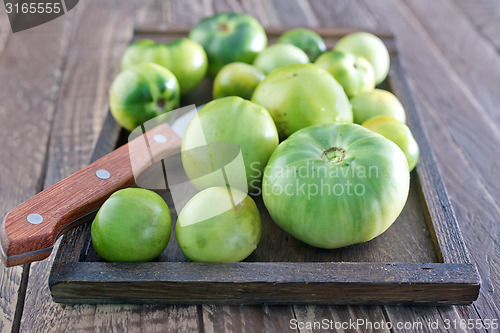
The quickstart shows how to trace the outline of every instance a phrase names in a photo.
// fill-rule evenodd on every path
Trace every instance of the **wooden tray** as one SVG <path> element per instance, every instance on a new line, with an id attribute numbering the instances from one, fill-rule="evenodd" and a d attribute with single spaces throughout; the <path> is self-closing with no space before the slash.
<path id="1" fill-rule="evenodd" d="M 373 32 L 384 40 L 391 53 L 391 66 L 389 78 L 380 86 L 396 94 L 407 111 L 407 121 L 421 149 L 420 162 L 411 174 L 410 194 L 404 210 L 395 223 L 382 235 L 369 242 L 333 250 L 316 249 L 296 240 L 284 232 L 273 222 L 259 197 L 254 198 L 260 209 L 263 225 L 263 237 L 257 249 L 245 262 L 213 264 L 188 262 L 178 247 L 173 233 L 168 247 L 156 261 L 144 263 L 106 263 L 95 252 L 90 241 L 90 222 L 69 232 L 62 240 L 56 255 L 49 279 L 49 285 L 54 301 L 68 303 L 213 303 L 237 304 L 254 303 L 368 304 L 383 303 L 468 304 L 478 298 L 480 279 L 475 266 L 470 260 L 438 169 L 436 161 L 408 86 L 397 54 L 393 37 L 389 33 Z M 91 160 L 93 161 L 109 152 L 122 142 L 126 135 L 108 114 Z M 165 31 L 136 31 L 136 39 L 151 38 L 164 43 L 187 35 L 187 30 L 171 30 Z M 184 99 L 183 104 L 201 105 L 211 99 L 211 83 L 207 78 L 199 88 Z M 330 49 L 341 36 L 353 30 L 318 30 Z M 269 39 L 272 44 L 284 30 L 268 30 Z M 161 193 L 172 208 L 170 193 Z M 176 212 L 172 210 L 173 221 L 176 222 Z"/>

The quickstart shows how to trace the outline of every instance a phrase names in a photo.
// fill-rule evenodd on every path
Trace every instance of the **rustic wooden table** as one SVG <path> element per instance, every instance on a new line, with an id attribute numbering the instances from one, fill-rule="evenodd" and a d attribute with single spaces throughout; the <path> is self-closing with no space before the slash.
<path id="1" fill-rule="evenodd" d="M 296 328 L 292 319 L 304 324 L 325 319 L 340 323 L 364 319 L 375 326 L 388 321 L 405 324 L 403 328 L 367 329 L 363 326 L 345 331 L 444 331 L 447 322 L 451 331 L 461 330 L 459 320 L 499 319 L 500 257 L 499 245 L 500 195 L 500 110 L 500 3 L 496 0 L 405 0 L 350 1 L 307 0 L 247 1 L 243 0 L 171 1 L 83 1 L 66 15 L 44 25 L 12 35 L 4 9 L 0 10 L 0 163 L 0 215 L 41 190 L 87 165 L 108 106 L 107 89 L 119 69 L 119 60 L 132 35 L 134 25 L 190 27 L 203 16 L 226 10 L 249 13 L 257 18 L 267 27 L 349 27 L 369 29 L 385 28 L 395 34 L 401 58 L 425 124 L 458 220 L 473 261 L 477 266 L 482 279 L 481 295 L 472 306 L 429 307 L 409 306 L 228 306 L 59 305 L 51 300 L 47 282 L 52 258 L 26 266 L 7 269 L 0 264 L 0 331 L 46 332 L 53 331 L 209 331 L 310 331 Z M 423 322 L 423 327 L 413 326 L 411 322 Z M 439 321 L 439 328 L 428 325 Z"/>

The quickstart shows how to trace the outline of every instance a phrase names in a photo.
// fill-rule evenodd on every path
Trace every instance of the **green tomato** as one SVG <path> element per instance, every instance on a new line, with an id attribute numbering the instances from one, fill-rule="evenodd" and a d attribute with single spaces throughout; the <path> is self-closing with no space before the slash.
<path id="1" fill-rule="evenodd" d="M 225 66 L 219 71 L 215 78 L 213 86 L 213 95 L 214 99 L 229 96 L 237 96 L 249 100 L 251 97 L 257 85 L 265 78 L 265 74 L 255 67 L 246 63 L 236 62 L 237 63 L 232 63 Z"/>
<path id="2" fill-rule="evenodd" d="M 280 68 L 268 75 L 257 87 L 252 97 L 252 101 L 265 107 L 270 113 L 276 125 L 280 138 L 284 139 L 294 132 L 306 127 L 317 124 L 335 122 L 352 122 L 352 113 L 349 101 L 343 89 L 329 73 L 312 64 L 300 64 Z"/>
<path id="3" fill-rule="evenodd" d="M 329 72 L 342 86 L 348 97 L 351 97 L 359 93 L 373 90 L 375 87 L 375 80 L 373 68 L 369 62 L 362 57 L 353 54 L 336 51 L 330 51 L 323 54 L 316 60 L 315 64 L 321 68 Z"/>
<path id="4" fill-rule="evenodd" d="M 389 116 L 394 118 L 402 123 L 406 123 L 406 114 L 404 108 L 401 103 L 395 95 L 388 91 L 377 89 L 375 90 L 358 94 L 350 100 L 352 107 L 354 123 L 361 124 L 373 117 L 383 115 Z"/>
<path id="5" fill-rule="evenodd" d="M 368 241 L 384 232 L 396 219 L 404 207 L 409 191 L 409 171 L 405 156 L 399 147 L 384 137 L 355 124 L 330 123 L 309 127 L 293 134 L 279 146 L 270 158 L 263 180 L 263 199 L 271 217 L 281 228 L 303 242 L 315 247 L 330 249 Z"/>
<path id="6" fill-rule="evenodd" d="M 378 37 L 370 33 L 364 32 L 355 32 L 347 35 L 341 38 L 334 47 L 334 50 L 351 53 L 364 57 L 371 63 L 374 71 L 376 84 L 381 83 L 388 75 L 390 64 L 390 58 L 388 50 L 382 40 Z"/>
<path id="7" fill-rule="evenodd" d="M 168 244 L 171 233 L 171 217 L 169 208 L 165 202 L 159 195 L 152 191 L 138 188 L 127 188 L 116 192 L 109 197 L 101 207 L 91 225 L 91 237 L 94 248 L 101 257 L 108 261 L 132 262 L 152 260 L 161 254 Z"/>
<path id="8" fill-rule="evenodd" d="M 256 19 L 246 14 L 234 13 L 225 12 L 227 13 L 219 13 L 201 20 L 190 32 L 189 37 L 203 46 L 208 57 L 209 64 L 208 73 L 211 77 L 215 77 L 218 71 L 225 65 L 234 62 L 242 62 L 251 64 L 256 56 L 267 46 L 267 37 L 264 29 Z"/>
<path id="9" fill-rule="evenodd" d="M 164 67 L 171 71 L 177 79 L 180 87 L 180 90 L 183 95 L 191 91 L 197 87 L 204 77 L 206 73 L 208 64 L 207 57 L 202 46 L 195 42 L 186 38 L 182 38 L 168 44 L 155 43 L 154 41 L 146 39 L 137 41 L 131 44 L 123 55 L 121 62 L 122 70 L 126 69 L 133 65 L 141 63 L 155 63 Z"/>
<path id="10" fill-rule="evenodd" d="M 109 94 L 110 106 L 111 112 L 116 121 L 127 130 L 131 131 L 145 122 L 159 115 L 170 111 L 178 107 L 180 98 L 179 87 L 177 80 L 171 72 L 162 66 L 150 63 L 144 63 L 129 67 L 121 72 L 114 80 L 111 86 Z"/>
<path id="11" fill-rule="evenodd" d="M 212 187 L 200 192 L 190 199 L 180 213 L 175 230 L 176 238 L 180 248 L 185 256 L 192 261 L 201 262 L 237 262 L 246 258 L 256 249 L 261 237 L 262 229 L 259 211 L 253 200 L 245 193 L 236 189 L 231 189 L 224 187 Z"/>
<path id="12" fill-rule="evenodd" d="M 326 51 L 326 46 L 321 36 L 315 32 L 311 30 L 303 28 L 296 28 L 288 31 L 282 34 L 279 38 L 277 42 L 280 43 L 290 44 L 294 45 L 304 51 L 308 56 L 311 62 L 314 62 L 322 53 Z"/>
<path id="13" fill-rule="evenodd" d="M 399 146 L 406 156 L 410 171 L 412 171 L 416 165 L 419 157 L 419 147 L 412 134 L 410 129 L 404 124 L 389 116 L 379 116 L 372 118 L 362 124 L 362 126 L 382 135 Z"/>
<path id="14" fill-rule="evenodd" d="M 266 74 L 270 73 L 276 69 L 282 67 L 295 64 L 304 64 L 309 63 L 309 59 L 306 53 L 297 47 L 293 45 L 289 44 L 275 44 L 268 47 L 261 52 L 254 60 L 253 65 L 259 69 Z"/>
<path id="15" fill-rule="evenodd" d="M 187 175 L 198 189 L 202 189 L 214 186 L 222 186 L 216 171 L 221 167 L 225 167 L 228 180 L 239 179 L 244 171 L 246 176 L 242 183 L 235 184 L 231 183 L 232 186 L 251 193 L 260 193 L 260 185 L 264 169 L 270 156 L 277 146 L 279 141 L 277 130 L 269 113 L 263 107 L 238 97 L 232 96 L 214 100 L 205 105 L 187 127 L 182 144 L 182 162 Z M 217 148 L 220 142 L 233 144 L 239 146 L 244 165 L 244 170 L 237 164 L 229 165 L 225 163 L 234 159 L 233 153 L 229 149 L 225 151 Z M 205 154 L 195 148 L 205 146 L 209 147 L 209 152 Z"/>

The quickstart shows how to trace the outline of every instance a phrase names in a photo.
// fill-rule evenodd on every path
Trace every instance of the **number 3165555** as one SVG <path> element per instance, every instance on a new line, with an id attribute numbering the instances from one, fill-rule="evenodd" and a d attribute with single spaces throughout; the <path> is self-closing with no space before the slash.
<path id="1" fill-rule="evenodd" d="M 26 13 L 37 14 L 35 13 L 42 14 L 44 13 L 49 14 L 57 14 L 61 12 L 61 3 L 56 2 L 52 3 L 30 3 L 26 2 L 13 4 L 13 3 L 6 2 L 5 4 L 7 13 L 9 14 L 14 13 L 19 13 L 28 14 Z"/>

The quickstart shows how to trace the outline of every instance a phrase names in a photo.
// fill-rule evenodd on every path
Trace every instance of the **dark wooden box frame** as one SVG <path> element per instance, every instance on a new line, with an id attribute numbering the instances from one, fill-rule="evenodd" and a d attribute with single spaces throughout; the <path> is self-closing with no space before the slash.
<path id="1" fill-rule="evenodd" d="M 388 82 L 390 89 L 401 101 L 407 111 L 407 121 L 421 149 L 419 164 L 414 172 L 427 222 L 427 227 L 432 237 L 438 263 L 329 262 L 250 262 L 213 264 L 182 262 L 116 263 L 94 262 L 84 262 L 90 243 L 89 231 L 90 223 L 79 226 L 64 236 L 57 251 L 49 279 L 50 290 L 55 301 L 67 303 L 212 303 L 237 304 L 260 303 L 357 304 L 417 303 L 422 304 L 469 304 L 477 298 L 480 286 L 480 277 L 468 254 L 439 171 L 435 157 L 407 83 L 404 71 L 398 58 L 393 37 L 391 33 L 373 32 L 384 40 L 391 53 L 391 68 Z M 120 135 L 120 128 L 108 113 L 92 157 L 92 162 L 114 149 Z M 182 37 L 187 35 L 187 30 L 170 30 L 164 32 L 152 30 L 136 32 L 136 36 L 163 34 Z M 317 29 L 323 37 L 338 38 L 354 30 L 338 29 Z M 283 29 L 268 29 L 268 35 L 274 38 L 282 33 Z"/>

